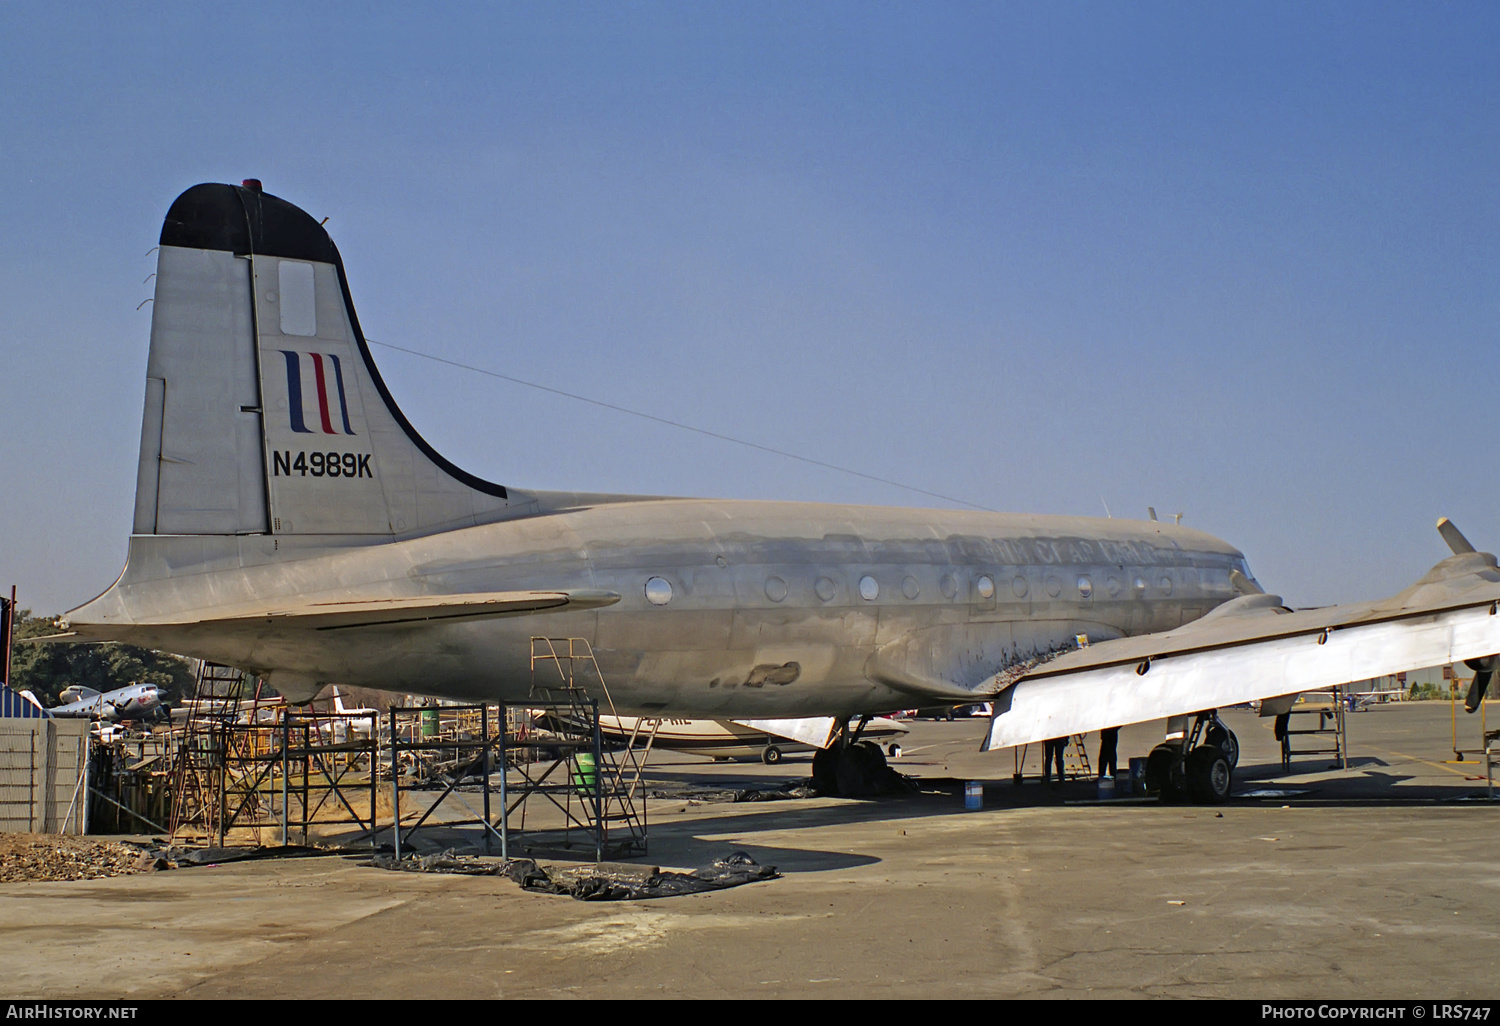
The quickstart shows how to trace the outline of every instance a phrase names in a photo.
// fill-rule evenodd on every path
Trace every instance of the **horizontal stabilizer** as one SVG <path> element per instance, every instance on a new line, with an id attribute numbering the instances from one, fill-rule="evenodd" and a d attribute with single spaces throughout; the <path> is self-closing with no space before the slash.
<path id="1" fill-rule="evenodd" d="M 328 631 L 440 621 L 484 618 L 552 611 L 588 609 L 611 605 L 621 600 L 618 593 L 595 589 L 568 589 L 551 591 L 513 591 L 311 602 L 294 606 L 276 605 L 254 610 L 237 609 L 192 620 L 138 621 L 134 626 L 141 629 L 164 626 L 215 625 L 227 628 L 269 626 L 307 630 Z M 123 636 L 129 632 L 112 626 L 112 636 Z"/>
<path id="2" fill-rule="evenodd" d="M 75 630 L 52 634 L 13 639 L 15 645 L 47 643 L 70 642 L 86 642 L 87 639 L 81 638 Z"/>
<path id="3" fill-rule="evenodd" d="M 428 596 L 418 598 L 382 599 L 320 603 L 262 614 L 267 619 L 295 622 L 298 626 L 319 630 L 331 630 L 455 619 L 477 618 L 568 609 L 576 610 L 606 606 L 619 602 L 619 594 L 604 590 L 575 589 L 569 590 L 477 593 L 445 596 L 440 599 Z"/>

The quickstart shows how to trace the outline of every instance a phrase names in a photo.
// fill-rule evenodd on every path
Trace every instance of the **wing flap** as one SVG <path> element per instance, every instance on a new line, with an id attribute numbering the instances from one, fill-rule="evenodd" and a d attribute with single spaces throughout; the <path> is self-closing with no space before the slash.
<path id="1" fill-rule="evenodd" d="M 1220 642 L 1208 647 L 1193 631 L 1177 631 L 1175 645 L 1165 634 L 1103 643 L 1059 659 L 1019 681 L 996 699 L 986 750 L 1348 683 L 1407 670 L 1500 653 L 1500 620 L 1493 598 L 1476 596 L 1480 603 L 1463 608 L 1415 609 L 1362 623 L 1334 615 L 1348 626 L 1323 630 L 1273 631 L 1272 636 Z M 1273 628 L 1305 614 L 1286 614 L 1266 626 Z"/>

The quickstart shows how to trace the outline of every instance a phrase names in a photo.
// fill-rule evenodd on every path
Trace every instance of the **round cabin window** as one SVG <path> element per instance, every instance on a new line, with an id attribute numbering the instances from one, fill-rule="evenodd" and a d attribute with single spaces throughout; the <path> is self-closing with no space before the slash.
<path id="1" fill-rule="evenodd" d="M 873 601 L 877 599 L 879 594 L 879 586 L 876 580 L 872 576 L 866 575 L 860 578 L 859 586 L 860 596 L 867 601 Z"/>
<path id="2" fill-rule="evenodd" d="M 671 584 L 661 577 L 652 577 L 645 583 L 645 596 L 652 605 L 663 606 L 670 602 L 673 593 Z"/>

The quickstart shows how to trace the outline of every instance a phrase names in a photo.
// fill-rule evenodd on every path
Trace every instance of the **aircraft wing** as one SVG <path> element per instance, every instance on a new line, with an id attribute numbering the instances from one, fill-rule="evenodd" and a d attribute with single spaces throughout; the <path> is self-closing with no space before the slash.
<path id="1" fill-rule="evenodd" d="M 322 631 L 332 631 L 535 613 L 539 612 L 596 608 L 617 603 L 621 597 L 615 592 L 593 589 L 567 589 L 552 591 L 518 591 L 470 593 L 389 598 L 344 599 L 273 604 L 259 608 L 216 611 L 202 617 L 176 617 L 138 622 L 130 626 L 145 630 L 162 626 L 194 626 L 251 629 L 273 627 Z M 86 624 L 70 634 L 51 636 L 43 640 L 88 640 Z M 110 627 L 110 638 L 116 639 L 128 634 L 130 628 Z"/>
<path id="2" fill-rule="evenodd" d="M 1484 661 L 1475 676 L 1481 698 L 1500 650 L 1500 575 L 1494 555 L 1456 548 L 1456 554 L 1438 564 L 1415 585 L 1387 600 L 1291 612 L 1274 595 L 1245 595 L 1174 631 L 1097 643 L 1043 663 L 997 695 L 986 750 L 1216 708 L 1463 660 Z"/>

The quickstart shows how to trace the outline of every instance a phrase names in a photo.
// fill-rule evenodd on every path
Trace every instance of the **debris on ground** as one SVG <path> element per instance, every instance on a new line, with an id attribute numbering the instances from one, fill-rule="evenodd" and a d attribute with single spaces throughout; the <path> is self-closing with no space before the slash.
<path id="1" fill-rule="evenodd" d="M 717 890 L 779 877 L 776 867 L 761 866 L 745 852 L 735 852 L 706 866 L 686 873 L 663 872 L 659 868 L 616 863 L 603 863 L 564 870 L 544 869 L 529 860 L 517 860 L 507 874 L 526 890 L 541 893 L 566 894 L 584 901 L 629 900 L 673 896 Z"/>
<path id="2" fill-rule="evenodd" d="M 189 848 L 170 846 L 159 849 L 158 854 L 181 866 L 208 866 L 240 861 L 353 854 L 347 849 L 298 845 L 254 845 L 244 846 Z"/>
<path id="3" fill-rule="evenodd" d="M 138 841 L 106 841 L 85 836 L 38 834 L 0 834 L 0 882 L 91 879 L 251 860 L 354 854 L 351 850 L 297 845 L 271 845 L 191 848 L 171 844 L 160 838 Z"/>
<path id="4" fill-rule="evenodd" d="M 460 875 L 507 875 L 511 863 L 518 860 L 494 860 L 456 854 L 453 848 L 437 854 L 398 858 L 390 854 L 377 854 L 370 859 L 368 864 L 377 868 L 394 871 L 455 874 Z"/>
<path id="5" fill-rule="evenodd" d="M 81 880 L 103 878 L 173 868 L 169 861 L 141 846 L 123 842 L 97 840 L 85 836 L 41 834 L 0 834 L 0 882 Z"/>
<path id="6" fill-rule="evenodd" d="M 532 893 L 565 894 L 584 901 L 633 900 L 706 892 L 779 877 L 776 867 L 761 866 L 745 852 L 735 852 L 704 867 L 685 873 L 663 870 L 659 867 L 624 863 L 601 863 L 570 867 L 544 867 L 530 859 L 497 860 L 458 855 L 451 849 L 438 854 L 400 859 L 378 854 L 368 862 L 374 867 L 396 871 L 505 876 Z"/>
<path id="7" fill-rule="evenodd" d="M 686 801 L 698 803 L 731 803 L 804 799 L 817 797 L 818 793 L 809 784 L 809 780 L 790 781 L 780 787 L 735 789 L 710 788 L 691 784 L 662 786 L 648 792 L 648 798 L 674 801 Z"/>

